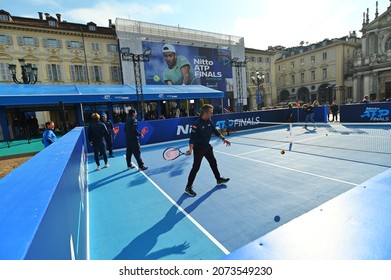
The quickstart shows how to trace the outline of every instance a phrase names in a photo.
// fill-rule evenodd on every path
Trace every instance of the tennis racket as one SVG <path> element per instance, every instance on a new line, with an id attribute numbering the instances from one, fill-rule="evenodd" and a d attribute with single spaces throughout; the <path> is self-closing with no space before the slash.
<path id="1" fill-rule="evenodd" d="M 165 149 L 163 153 L 163 157 L 164 159 L 169 161 L 174 160 L 180 156 L 182 155 L 186 155 L 188 154 L 184 153 L 177 148 L 173 147 L 168 147 L 170 148 Z"/>
<path id="2" fill-rule="evenodd" d="M 149 132 L 149 128 L 147 127 L 143 127 L 140 133 L 144 136 Z"/>
<path id="3" fill-rule="evenodd" d="M 119 132 L 120 129 L 119 126 L 115 126 L 113 129 L 114 135 L 113 140 L 114 140 Z"/>

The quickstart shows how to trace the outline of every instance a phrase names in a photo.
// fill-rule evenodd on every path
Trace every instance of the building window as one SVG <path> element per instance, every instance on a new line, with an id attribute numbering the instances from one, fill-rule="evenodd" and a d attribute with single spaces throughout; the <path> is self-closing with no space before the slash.
<path id="1" fill-rule="evenodd" d="M 12 43 L 12 37 L 7 35 L 0 35 L 0 44 L 4 44 L 11 45 Z"/>
<path id="2" fill-rule="evenodd" d="M 315 61 L 315 56 L 311 56 L 311 62 L 314 63 Z"/>
<path id="3" fill-rule="evenodd" d="M 71 65 L 70 68 L 72 82 L 85 82 L 87 81 L 86 76 L 87 78 L 87 74 L 86 67 L 81 65 Z"/>
<path id="4" fill-rule="evenodd" d="M 263 57 L 258 57 L 258 62 L 261 63 L 263 62 Z"/>
<path id="5" fill-rule="evenodd" d="M 116 66 L 111 66 L 110 69 L 110 73 L 111 81 L 120 82 L 121 80 L 121 72 L 120 67 Z"/>
<path id="6" fill-rule="evenodd" d="M 12 78 L 10 72 L 8 68 L 8 63 L 0 63 L 0 81 L 12 81 Z"/>
<path id="7" fill-rule="evenodd" d="M 61 68 L 61 66 L 57 64 L 48 64 L 47 66 L 48 80 L 51 81 L 55 82 L 58 81 L 62 81 Z"/>
<path id="8" fill-rule="evenodd" d="M 304 58 L 300 59 L 300 64 L 303 65 L 304 65 Z"/>
<path id="9" fill-rule="evenodd" d="M 79 41 L 67 41 L 67 48 L 74 49 L 80 49 L 84 48 L 83 43 Z"/>
<path id="10" fill-rule="evenodd" d="M 387 39 L 385 45 L 385 50 L 387 50 L 391 49 L 391 37 Z"/>
<path id="11" fill-rule="evenodd" d="M 42 43 L 44 47 L 57 48 L 61 48 L 62 46 L 62 42 L 61 40 L 53 39 L 44 39 L 46 38 L 42 39 Z"/>
<path id="12" fill-rule="evenodd" d="M 90 68 L 91 80 L 95 82 L 101 82 L 103 81 L 102 74 L 102 70 L 100 66 L 90 66 Z"/>
<path id="13" fill-rule="evenodd" d="M 304 83 L 305 81 L 305 77 L 304 73 L 301 73 L 300 75 L 301 83 Z"/>
<path id="14" fill-rule="evenodd" d="M 322 54 L 322 58 L 323 60 L 327 60 L 327 53 L 325 52 L 323 53 Z"/>
<path id="15" fill-rule="evenodd" d="M 54 20 L 49 20 L 48 22 L 49 26 L 55 27 L 56 25 L 56 21 Z"/>
<path id="16" fill-rule="evenodd" d="M 291 81 L 292 85 L 295 85 L 295 75 L 291 75 Z"/>
<path id="17" fill-rule="evenodd" d="M 36 46 L 36 48 L 39 44 L 38 43 L 38 39 L 36 38 L 24 36 L 21 36 L 17 37 L 18 41 L 18 45 L 23 46 Z"/>
<path id="18" fill-rule="evenodd" d="M 107 44 L 107 51 L 110 52 L 118 52 L 118 46 L 115 44 Z"/>
<path id="19" fill-rule="evenodd" d="M 293 60 L 291 63 L 291 68 L 294 68 L 295 66 L 295 64 Z"/>
<path id="20" fill-rule="evenodd" d="M 315 71 L 311 71 L 311 80 L 314 81 L 316 80 L 316 75 Z"/>
<path id="21" fill-rule="evenodd" d="M 94 25 L 89 25 L 88 28 L 90 31 L 96 31 L 96 26 Z"/>
<path id="22" fill-rule="evenodd" d="M 270 83 L 270 73 L 266 73 L 265 78 L 265 83 Z"/>
<path id="23" fill-rule="evenodd" d="M 9 16 L 4 14 L 0 14 L 0 20 L 3 21 L 9 21 Z"/>
<path id="24" fill-rule="evenodd" d="M 100 51 L 100 44 L 98 43 L 91 43 L 91 47 L 93 51 Z"/>
<path id="25" fill-rule="evenodd" d="M 327 79 L 327 68 L 324 68 L 323 71 L 323 79 Z"/>

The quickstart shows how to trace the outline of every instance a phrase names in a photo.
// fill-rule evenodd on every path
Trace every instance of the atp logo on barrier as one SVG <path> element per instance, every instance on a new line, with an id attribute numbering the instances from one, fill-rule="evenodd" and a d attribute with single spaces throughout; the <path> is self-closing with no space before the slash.
<path id="1" fill-rule="evenodd" d="M 362 113 L 361 118 L 369 118 L 370 121 L 383 121 L 385 122 L 390 120 L 390 110 L 386 109 L 374 108 L 367 107 L 363 114 Z"/>

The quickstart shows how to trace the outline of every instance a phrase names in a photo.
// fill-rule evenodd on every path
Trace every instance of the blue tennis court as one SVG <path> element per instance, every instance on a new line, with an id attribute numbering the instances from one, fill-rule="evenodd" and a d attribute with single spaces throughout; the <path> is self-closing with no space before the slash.
<path id="1" fill-rule="evenodd" d="M 197 197 L 189 197 L 183 192 L 192 163 L 192 156 L 182 156 L 173 161 L 166 161 L 161 157 L 165 147 L 174 146 L 186 152 L 188 140 L 142 147 L 142 158 L 149 169 L 142 173 L 134 169 L 126 171 L 125 150 L 117 150 L 114 158 L 109 158 L 110 167 L 97 171 L 93 157 L 89 156 L 88 172 L 89 192 L 90 258 L 100 260 L 123 259 L 155 260 L 166 259 L 190 260 L 211 259 L 221 259 L 266 235 L 295 222 L 305 214 L 351 190 L 357 189 L 360 185 L 374 177 L 387 171 L 391 167 L 390 126 L 343 125 L 338 123 L 330 123 L 304 129 L 302 125 L 293 127 L 285 125 L 268 127 L 230 134 L 227 138 L 232 142 L 232 147 L 227 147 L 216 137 L 212 141 L 221 175 L 232 179 L 225 185 L 217 186 L 207 161 L 203 162 L 194 184 L 194 189 L 197 193 Z M 320 225 L 314 223 L 306 223 L 303 232 Z"/>

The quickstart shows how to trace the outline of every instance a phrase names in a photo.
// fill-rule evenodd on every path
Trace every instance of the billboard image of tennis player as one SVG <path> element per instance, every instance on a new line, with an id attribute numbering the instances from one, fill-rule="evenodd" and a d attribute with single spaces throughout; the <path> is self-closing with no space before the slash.
<path id="1" fill-rule="evenodd" d="M 151 49 L 152 53 L 150 57 L 150 61 L 144 64 L 145 70 L 146 84 L 188 85 L 203 85 L 218 90 L 227 91 L 226 80 L 232 78 L 231 51 L 227 49 L 217 49 L 178 45 L 174 44 L 160 43 L 145 41 L 142 43 L 143 51 Z"/>

